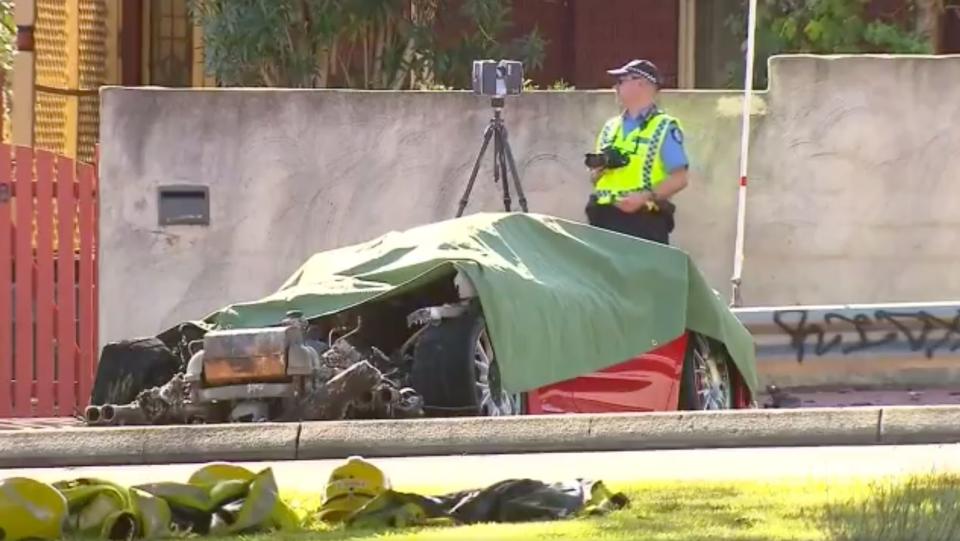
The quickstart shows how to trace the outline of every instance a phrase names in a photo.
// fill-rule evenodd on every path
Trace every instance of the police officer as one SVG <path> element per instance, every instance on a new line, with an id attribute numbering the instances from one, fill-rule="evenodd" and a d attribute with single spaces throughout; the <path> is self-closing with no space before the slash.
<path id="1" fill-rule="evenodd" d="M 632 60 L 620 68 L 607 70 L 616 80 L 615 88 L 624 110 L 621 114 L 609 119 L 603 127 L 597 139 L 595 153 L 609 156 L 618 156 L 622 159 L 606 160 L 606 165 L 592 168 L 591 175 L 594 189 L 586 208 L 588 220 L 591 225 L 669 245 L 669 234 L 673 231 L 675 207 L 669 198 L 687 186 L 688 161 L 683 144 L 683 132 L 678 120 L 659 109 L 655 102 L 661 81 L 656 65 L 646 60 Z"/>

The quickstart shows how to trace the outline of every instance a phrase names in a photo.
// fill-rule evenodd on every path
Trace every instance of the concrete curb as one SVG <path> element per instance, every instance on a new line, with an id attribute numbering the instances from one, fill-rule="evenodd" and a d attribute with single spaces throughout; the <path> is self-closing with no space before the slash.
<path id="1" fill-rule="evenodd" d="M 790 446 L 831 444 L 862 445 L 877 443 L 880 408 L 846 408 L 842 409 L 748 410 L 722 412 L 664 412 L 639 414 L 569 415 L 503 418 L 471 418 L 458 420 L 331 422 L 303 424 L 298 450 L 298 459 L 336 458 L 351 454 L 370 456 L 403 456 L 445 454 L 472 454 L 696 448 L 701 447 Z"/>
<path id="2" fill-rule="evenodd" d="M 65 428 L 61 429 L 0 431 L 0 468 L 23 467 L 55 467 L 133 464 L 154 464 L 222 460 L 235 461 L 290 460 L 295 458 L 300 426 L 296 423 L 264 423 L 254 424 L 79 428 Z"/>
<path id="3" fill-rule="evenodd" d="M 472 418 L 393 421 L 361 421 L 61 429 L 0 431 L 0 468 L 48 467 L 229 461 L 254 461 L 339 458 L 354 454 L 377 457 L 542 452 L 784 446 L 858 445 L 960 442 L 960 406 L 899 406 L 891 407 L 764 409 L 717 412 L 665 412 L 638 414 L 556 415 L 503 418 Z"/>
<path id="4" fill-rule="evenodd" d="M 960 407 L 954 406 L 930 406 L 926 407 L 900 408 L 884 408 L 881 417 L 879 443 L 890 444 L 937 443 L 948 441 L 960 441 Z"/>

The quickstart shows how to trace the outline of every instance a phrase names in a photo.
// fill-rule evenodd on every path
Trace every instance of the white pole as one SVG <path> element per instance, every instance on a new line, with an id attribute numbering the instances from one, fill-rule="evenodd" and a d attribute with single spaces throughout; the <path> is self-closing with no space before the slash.
<path id="1" fill-rule="evenodd" d="M 742 108 L 741 144 L 740 155 L 740 169 L 736 233 L 733 275 L 731 279 L 733 289 L 731 302 L 732 306 L 741 306 L 740 289 L 744 256 L 744 235 L 748 161 L 749 153 L 750 115 L 752 97 L 755 48 L 755 37 L 757 9 L 757 0 L 750 0 L 748 15 L 748 34 L 746 52 L 746 67 L 744 79 L 744 90 Z"/>

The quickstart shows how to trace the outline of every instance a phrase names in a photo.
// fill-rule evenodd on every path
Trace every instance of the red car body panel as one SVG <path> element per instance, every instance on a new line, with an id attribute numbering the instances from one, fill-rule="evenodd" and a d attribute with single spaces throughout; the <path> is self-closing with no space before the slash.
<path id="1" fill-rule="evenodd" d="M 678 409 L 679 387 L 688 335 L 684 334 L 680 338 L 646 354 L 590 375 L 577 378 L 571 382 L 576 403 L 581 413 L 668 411 Z"/>
<path id="2" fill-rule="evenodd" d="M 527 414 L 647 412 L 658 411 L 674 411 L 678 409 L 680 383 L 689 336 L 686 332 L 678 338 L 656 349 L 598 372 L 539 388 L 527 394 Z M 738 375 L 734 374 L 734 408 L 749 407 L 749 394 Z"/>

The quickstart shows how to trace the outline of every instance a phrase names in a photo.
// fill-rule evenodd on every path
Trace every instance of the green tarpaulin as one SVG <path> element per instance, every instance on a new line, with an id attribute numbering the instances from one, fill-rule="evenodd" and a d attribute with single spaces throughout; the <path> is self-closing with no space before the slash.
<path id="1" fill-rule="evenodd" d="M 466 274 L 476 287 L 499 362 L 504 386 L 509 392 L 521 392 L 607 368 L 670 342 L 689 328 L 724 342 L 748 385 L 755 394 L 757 383 L 753 342 L 747 330 L 708 285 L 694 263 L 683 251 L 572 221 L 530 213 L 482 213 L 387 234 L 367 242 L 322 252 L 310 257 L 276 293 L 259 300 L 231 305 L 205 318 L 205 328 L 227 328 L 264 326 L 278 323 L 288 310 L 300 310 L 309 318 L 332 314 L 362 303 L 399 293 L 456 270 Z"/>

